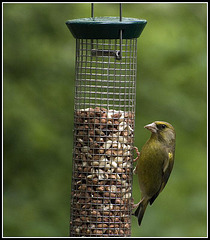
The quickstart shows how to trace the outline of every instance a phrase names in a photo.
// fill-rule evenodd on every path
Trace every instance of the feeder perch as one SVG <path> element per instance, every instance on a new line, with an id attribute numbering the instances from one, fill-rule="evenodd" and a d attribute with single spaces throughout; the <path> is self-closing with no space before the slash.
<path id="1" fill-rule="evenodd" d="M 135 115 L 136 87 L 137 43 L 137 39 L 140 35 L 146 24 L 146 20 L 142 20 L 131 18 L 122 18 L 120 6 L 120 17 L 94 17 L 92 7 L 92 17 L 66 21 L 66 23 L 73 36 L 76 38 L 75 94 L 74 109 L 74 136 L 71 196 L 70 229 L 70 236 L 78 237 L 82 236 L 103 237 L 115 236 L 120 237 L 131 236 L 132 192 L 133 158 Z"/>

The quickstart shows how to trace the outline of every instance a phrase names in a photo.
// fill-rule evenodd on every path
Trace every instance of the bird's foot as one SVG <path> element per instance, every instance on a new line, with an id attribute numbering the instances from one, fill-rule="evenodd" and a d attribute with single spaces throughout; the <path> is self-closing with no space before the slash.
<path id="1" fill-rule="evenodd" d="M 134 162 L 135 162 L 139 159 L 140 155 L 140 153 L 137 147 L 134 146 L 133 149 L 135 149 L 137 156 L 133 161 Z"/>
<path id="2" fill-rule="evenodd" d="M 139 206 L 140 202 L 136 204 L 133 204 L 132 206 L 133 211 L 135 209 Z"/>
<path id="3" fill-rule="evenodd" d="M 132 210 L 136 209 L 139 205 L 141 202 L 142 201 L 138 202 L 140 203 L 134 204 L 134 199 L 132 199 L 132 204 L 131 202 L 132 208 Z"/>

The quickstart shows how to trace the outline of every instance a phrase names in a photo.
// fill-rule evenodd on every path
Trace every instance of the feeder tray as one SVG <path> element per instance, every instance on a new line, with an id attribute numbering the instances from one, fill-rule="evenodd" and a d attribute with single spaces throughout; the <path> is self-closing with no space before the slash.
<path id="1" fill-rule="evenodd" d="M 66 23 L 73 36 L 76 38 L 75 94 L 74 109 L 74 136 L 71 198 L 70 236 L 78 237 L 81 236 L 104 237 L 115 236 L 123 237 L 131 235 L 132 191 L 133 157 L 135 117 L 136 88 L 137 40 L 146 24 L 146 20 L 141 20 L 129 18 L 106 17 L 100 18 L 93 17 L 66 21 Z"/>

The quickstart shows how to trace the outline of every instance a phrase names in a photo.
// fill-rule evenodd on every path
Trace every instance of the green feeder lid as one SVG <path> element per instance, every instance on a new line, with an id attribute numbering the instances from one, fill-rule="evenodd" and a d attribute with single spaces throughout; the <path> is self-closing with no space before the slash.
<path id="1" fill-rule="evenodd" d="M 120 30 L 122 30 L 122 38 L 125 39 L 138 38 L 143 30 L 147 22 L 148 21 L 134 18 L 122 18 L 122 21 L 120 21 L 119 17 L 97 17 L 93 18 L 85 18 L 70 20 L 67 21 L 66 24 L 69 29 L 75 38 L 80 39 L 119 39 L 120 37 Z"/>

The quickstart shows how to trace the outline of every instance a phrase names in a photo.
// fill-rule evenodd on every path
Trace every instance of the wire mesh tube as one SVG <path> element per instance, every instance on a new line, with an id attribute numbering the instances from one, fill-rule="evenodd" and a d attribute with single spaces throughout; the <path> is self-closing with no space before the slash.
<path id="1" fill-rule="evenodd" d="M 76 56 L 76 70 L 74 116 L 74 136 L 71 205 L 70 230 L 70 236 L 130 236 L 131 230 L 132 190 L 133 154 L 135 107 L 136 75 L 136 39 L 123 39 L 121 44 L 122 60 L 118 60 L 120 45 L 120 39 L 77 39 Z"/>

